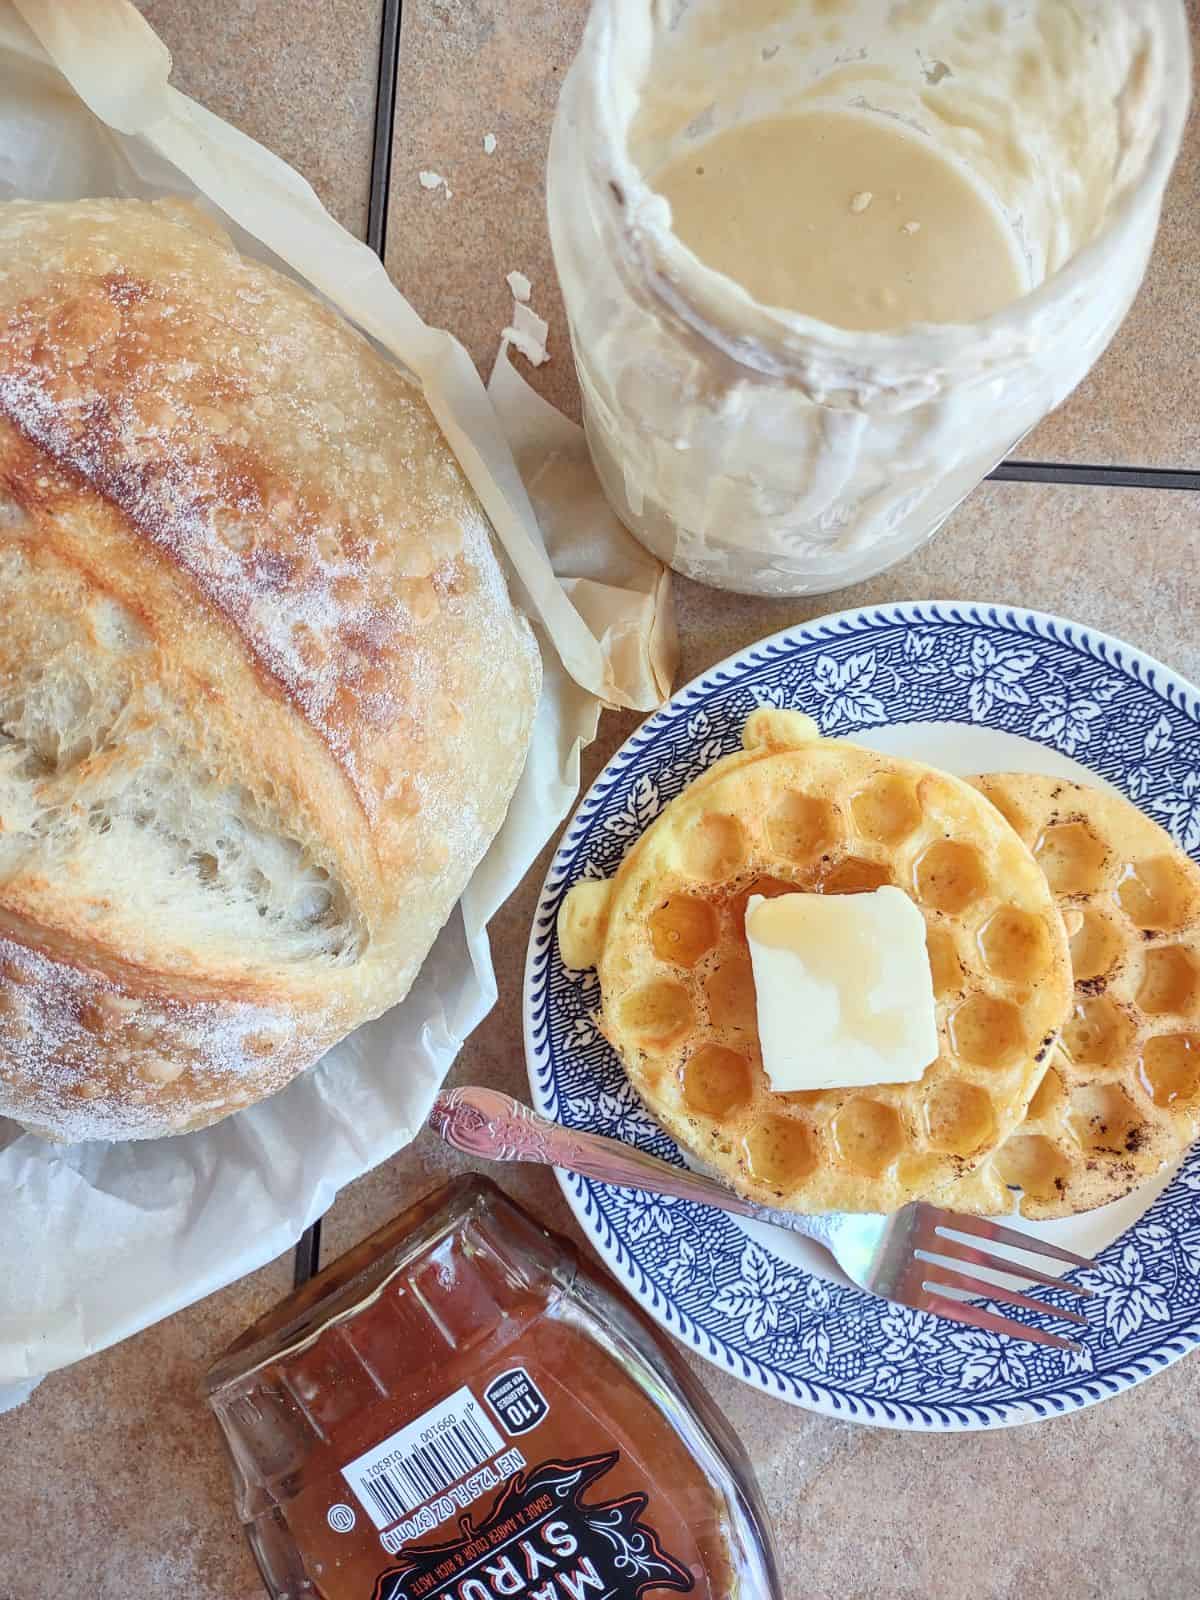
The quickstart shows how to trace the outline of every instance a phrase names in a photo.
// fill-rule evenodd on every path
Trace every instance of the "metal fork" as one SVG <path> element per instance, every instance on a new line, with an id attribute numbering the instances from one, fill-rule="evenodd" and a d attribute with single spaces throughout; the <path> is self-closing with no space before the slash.
<path id="1" fill-rule="evenodd" d="M 953 1235 L 964 1234 L 1082 1268 L 1094 1265 L 1087 1257 L 989 1221 L 915 1201 L 891 1216 L 841 1214 L 807 1215 L 769 1209 L 747 1200 L 716 1181 L 668 1163 L 614 1139 L 569 1128 L 549 1121 L 505 1093 L 480 1087 L 459 1087 L 436 1096 L 429 1123 L 448 1143 L 473 1156 L 496 1161 L 522 1161 L 559 1167 L 598 1181 L 713 1205 L 721 1210 L 799 1232 L 827 1249 L 854 1284 L 885 1299 L 991 1332 L 1071 1351 L 1081 1348 L 1075 1341 L 1012 1320 L 943 1292 L 960 1291 L 1087 1326 L 1085 1316 L 943 1264 L 934 1258 L 1006 1273 L 1088 1299 L 1094 1291 L 1027 1264 L 987 1252 Z"/>

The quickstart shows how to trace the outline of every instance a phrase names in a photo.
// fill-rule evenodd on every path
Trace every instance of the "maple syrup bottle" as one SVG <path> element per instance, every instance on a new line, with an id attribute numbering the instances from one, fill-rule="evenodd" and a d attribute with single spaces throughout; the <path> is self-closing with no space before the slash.
<path id="1" fill-rule="evenodd" d="M 272 1600 L 627 1600 L 681 1593 L 703 1600 L 781 1600 L 770 1539 L 748 1462 L 733 1434 L 663 1339 L 628 1302 L 582 1264 L 568 1243 L 540 1227 L 487 1179 L 468 1176 L 428 1197 L 336 1261 L 246 1332 L 208 1373 L 207 1391 L 232 1459 L 237 1508 Z"/>

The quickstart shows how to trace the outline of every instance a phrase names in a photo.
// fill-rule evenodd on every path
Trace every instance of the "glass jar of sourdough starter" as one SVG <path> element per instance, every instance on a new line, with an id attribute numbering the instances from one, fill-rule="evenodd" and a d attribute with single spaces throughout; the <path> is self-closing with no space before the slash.
<path id="1" fill-rule="evenodd" d="M 1188 34 L 1183 0 L 594 0 L 582 48 L 564 83 L 549 153 L 548 206 L 554 253 L 567 307 L 589 442 L 605 491 L 620 517 L 650 549 L 685 575 L 723 588 L 774 595 L 823 592 L 881 571 L 928 538 L 959 500 L 1084 376 L 1114 335 L 1143 277 L 1191 93 Z"/>
<path id="2" fill-rule="evenodd" d="M 769 1539 L 748 1465 L 736 1440 L 665 1343 L 612 1289 L 582 1266 L 570 1246 L 544 1230 L 486 1180 L 469 1177 L 430 1196 L 335 1262 L 245 1333 L 208 1374 L 208 1395 L 232 1458 L 238 1511 L 272 1600 L 629 1600 L 684 1592 L 698 1600 L 781 1600 Z"/>

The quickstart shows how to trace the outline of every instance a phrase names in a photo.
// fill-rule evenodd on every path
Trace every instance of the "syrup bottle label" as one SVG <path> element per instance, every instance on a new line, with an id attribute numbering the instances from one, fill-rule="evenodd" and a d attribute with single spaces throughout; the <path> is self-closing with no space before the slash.
<path id="1" fill-rule="evenodd" d="M 341 1468 L 342 1475 L 377 1529 L 383 1530 L 467 1479 L 473 1492 L 461 1488 L 458 1504 L 464 1507 L 504 1479 L 488 1463 L 505 1452 L 504 1440 L 471 1389 L 464 1385 L 429 1410 Z M 513 1461 L 512 1470 L 525 1462 Z"/>
<path id="2" fill-rule="evenodd" d="M 396 1552 L 396 1563 L 378 1577 L 371 1600 L 508 1600 L 630 1600 L 660 1592 L 691 1593 L 696 1585 L 692 1574 L 661 1547 L 656 1530 L 641 1521 L 648 1497 L 639 1491 L 615 1500 L 584 1502 L 583 1494 L 617 1464 L 621 1452 L 615 1451 L 568 1460 L 550 1460 L 517 1475 L 501 1492 L 490 1510 L 477 1524 L 469 1514 L 459 1518 L 460 1536 L 448 1541 L 405 1546 Z"/>

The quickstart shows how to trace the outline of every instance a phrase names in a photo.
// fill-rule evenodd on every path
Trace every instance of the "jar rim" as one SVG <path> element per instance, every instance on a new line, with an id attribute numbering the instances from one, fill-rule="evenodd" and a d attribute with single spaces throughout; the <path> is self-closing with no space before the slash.
<path id="1" fill-rule="evenodd" d="M 1027 359 L 1031 340 L 1030 324 L 1069 318 L 1073 301 L 1115 246 L 1142 229 L 1147 212 L 1158 209 L 1183 139 L 1191 98 L 1191 45 L 1184 0 L 1153 0 L 1162 23 L 1164 57 L 1159 125 L 1137 176 L 1123 186 L 1098 232 L 1042 283 L 985 318 L 971 323 L 915 324 L 897 331 L 847 330 L 799 312 L 768 306 L 699 259 L 662 221 L 666 205 L 631 158 L 618 125 L 617 107 L 629 95 L 616 93 L 612 76 L 618 31 L 630 20 L 619 15 L 629 0 L 596 0 L 572 75 L 579 78 L 584 56 L 594 57 L 600 92 L 595 95 L 595 119 L 601 140 L 602 191 L 624 214 L 616 229 L 629 265 L 675 322 L 751 374 L 813 388 L 827 404 L 837 392 L 854 396 L 891 394 L 898 410 L 937 394 L 948 382 L 985 372 L 1000 372 Z M 753 334 L 726 314 L 696 304 L 699 297 L 680 288 L 681 276 L 713 289 L 719 284 L 734 311 L 753 316 Z"/>

